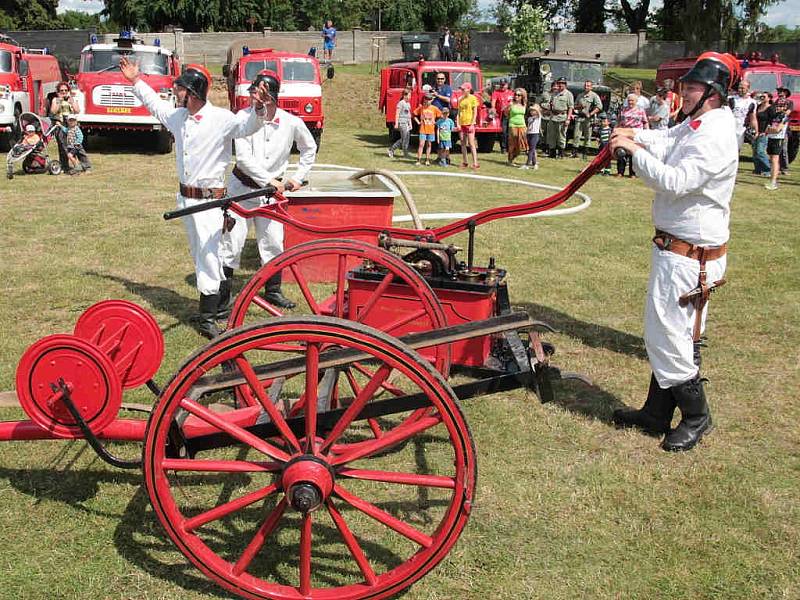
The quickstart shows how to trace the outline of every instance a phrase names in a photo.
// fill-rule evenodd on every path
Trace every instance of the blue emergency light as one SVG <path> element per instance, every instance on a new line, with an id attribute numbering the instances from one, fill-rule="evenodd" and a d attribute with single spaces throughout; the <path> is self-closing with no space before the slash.
<path id="1" fill-rule="evenodd" d="M 242 52 L 243 56 L 246 56 L 250 54 L 250 51 L 248 46 L 243 46 L 242 48 Z"/>
<path id="2" fill-rule="evenodd" d="M 159 38 L 155 38 L 153 43 L 155 47 L 160 47 L 161 43 Z"/>
<path id="3" fill-rule="evenodd" d="M 92 34 L 90 37 L 90 44 L 97 44 L 98 42 L 98 38 L 96 34 Z"/>
<path id="4" fill-rule="evenodd" d="M 308 52 L 308 55 L 312 57 L 316 57 L 317 49 L 315 46 L 311 46 Z"/>
<path id="5" fill-rule="evenodd" d="M 119 35 L 120 39 L 130 40 L 132 37 L 131 32 L 128 30 L 122 30 Z"/>

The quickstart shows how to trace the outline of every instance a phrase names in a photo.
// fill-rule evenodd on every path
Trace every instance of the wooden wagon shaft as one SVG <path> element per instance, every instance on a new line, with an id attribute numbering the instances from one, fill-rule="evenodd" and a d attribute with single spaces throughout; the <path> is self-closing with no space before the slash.
<path id="1" fill-rule="evenodd" d="M 527 313 L 521 312 L 494 317 L 483 321 L 467 323 L 428 332 L 410 334 L 399 339 L 413 349 L 419 349 L 451 343 L 470 338 L 516 330 L 537 329 L 553 331 L 551 327 L 545 323 L 531 319 Z M 254 370 L 260 381 L 292 376 L 304 372 L 306 365 L 306 358 L 303 356 L 254 367 Z M 235 373 L 223 373 L 199 378 L 188 396 L 198 398 L 208 393 L 247 383 L 244 377 Z M 319 369 L 328 369 L 366 360 L 370 357 L 365 353 L 348 350 L 330 350 L 320 354 Z"/>

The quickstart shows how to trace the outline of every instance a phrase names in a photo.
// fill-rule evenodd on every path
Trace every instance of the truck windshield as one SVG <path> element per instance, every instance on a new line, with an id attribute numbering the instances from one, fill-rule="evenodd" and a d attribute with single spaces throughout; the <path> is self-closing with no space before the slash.
<path id="1" fill-rule="evenodd" d="M 260 71 L 265 70 L 270 70 L 277 73 L 278 69 L 276 60 L 263 60 L 259 61 L 245 62 L 245 68 L 244 79 L 248 81 L 253 81 Z"/>
<path id="2" fill-rule="evenodd" d="M 0 72 L 5 73 L 10 73 L 12 69 L 12 57 L 10 52 L 6 51 L 0 51 Z"/>
<path id="3" fill-rule="evenodd" d="M 550 74 L 548 80 L 555 81 L 561 77 L 566 78 L 568 82 L 584 82 L 588 80 L 597 84 L 602 83 L 603 68 L 601 64 L 576 62 L 572 61 L 553 61 L 541 60 L 541 66 L 547 65 L 546 70 L 549 66 Z"/>
<path id="4" fill-rule="evenodd" d="M 445 76 L 446 82 L 454 90 L 458 89 L 463 83 L 467 82 L 471 84 L 473 90 L 478 90 L 478 73 L 473 71 L 443 71 Z M 422 74 L 422 85 L 427 84 L 434 86 L 436 85 L 436 77 L 437 71 L 429 71 Z"/>
<path id="5" fill-rule="evenodd" d="M 282 62 L 283 70 L 283 81 L 290 81 L 311 82 L 316 81 L 316 76 L 314 64 L 307 60 L 285 60 Z"/>
<path id="6" fill-rule="evenodd" d="M 767 91 L 774 92 L 778 84 L 776 74 L 765 72 L 750 72 L 746 74 L 746 79 L 750 83 L 752 91 Z"/>
<path id="7" fill-rule="evenodd" d="M 792 75 L 784 73 L 782 76 L 782 87 L 786 87 L 791 91 L 792 95 L 796 94 L 800 94 L 800 75 Z"/>
<path id="8" fill-rule="evenodd" d="M 83 73 L 95 72 L 119 71 L 119 58 L 124 55 L 131 56 L 139 63 L 139 68 L 141 73 L 153 75 L 169 75 L 169 62 L 168 55 L 150 52 L 121 52 L 117 50 L 91 50 L 82 55 L 80 69 Z"/>

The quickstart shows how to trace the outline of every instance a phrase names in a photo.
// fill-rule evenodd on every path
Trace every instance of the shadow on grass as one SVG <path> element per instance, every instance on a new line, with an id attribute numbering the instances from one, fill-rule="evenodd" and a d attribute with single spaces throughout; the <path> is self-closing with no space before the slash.
<path id="1" fill-rule="evenodd" d="M 389 147 L 389 135 L 385 132 L 380 133 L 359 133 L 355 135 L 356 139 L 362 142 L 383 148 Z"/>
<path id="2" fill-rule="evenodd" d="M 152 155 L 161 154 L 156 151 L 156 143 L 154 134 L 147 132 L 125 132 L 125 134 L 120 136 L 105 136 L 93 135 L 89 136 L 89 146 L 88 151 L 91 156 L 92 153 L 113 154 L 145 154 Z"/>
<path id="3" fill-rule="evenodd" d="M 578 339 L 586 346 L 605 349 L 646 361 L 647 357 L 643 338 L 614 329 L 577 319 L 567 314 L 550 307 L 531 303 L 518 303 L 513 304 L 522 308 L 528 312 L 532 318 L 543 321 L 553 327 L 556 331 Z"/>
<path id="4" fill-rule="evenodd" d="M 104 279 L 121 284 L 131 293 L 141 297 L 156 309 L 170 315 L 182 324 L 192 327 L 196 325 L 194 321 L 194 316 L 197 310 L 197 299 L 187 298 L 167 288 L 134 281 L 123 277 L 87 270 L 86 275 Z M 190 276 L 192 286 L 194 283 L 194 275 Z"/>

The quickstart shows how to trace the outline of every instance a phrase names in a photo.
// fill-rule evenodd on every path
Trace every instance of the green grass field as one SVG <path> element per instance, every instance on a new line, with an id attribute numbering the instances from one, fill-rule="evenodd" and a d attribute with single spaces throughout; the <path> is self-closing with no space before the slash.
<path id="1" fill-rule="evenodd" d="M 512 305 L 552 324 L 559 332 L 546 337 L 558 348 L 554 360 L 563 370 L 584 373 L 594 384 L 567 383 L 557 386 L 558 401 L 545 405 L 522 390 L 468 400 L 463 404 L 478 454 L 477 498 L 467 527 L 443 563 L 402 596 L 409 599 L 742 599 L 800 599 L 800 269 L 797 262 L 800 234 L 794 221 L 800 196 L 798 163 L 771 194 L 754 175 L 746 148 L 735 190 L 727 285 L 712 298 L 703 366 L 716 428 L 695 451 L 677 456 L 661 451 L 655 438 L 613 429 L 610 412 L 621 404 L 640 405 L 650 375 L 642 338 L 642 310 L 648 274 L 651 193 L 640 181 L 596 176 L 583 188 L 593 201 L 588 209 L 568 217 L 504 220 L 479 228 L 475 254 L 482 265 L 493 255 L 508 272 Z M 167 353 L 155 379 L 163 385 L 191 353 L 206 344 L 189 322 L 198 302 L 182 224 L 162 221 L 161 213 L 173 207 L 176 184 L 174 157 L 143 153 L 120 142 L 92 150 L 93 174 L 78 177 L 24 176 L 0 181 L 2 328 L 0 336 L 0 390 L 12 390 L 18 359 L 29 345 L 47 334 L 71 332 L 80 313 L 98 300 L 123 297 L 149 309 L 164 332 Z M 0 599 L 189 599 L 230 597 L 189 565 L 165 534 L 152 511 L 140 472 L 116 470 L 97 459 L 84 441 L 0 443 Z M 376 110 L 378 80 L 363 70 L 340 69 L 324 89 L 328 117 L 318 162 L 403 170 L 416 169 L 409 163 L 387 158 L 384 119 Z M 466 211 L 546 196 L 546 191 L 458 179 L 407 177 L 408 184 L 422 212 Z M 562 187 L 583 168 L 580 160 L 542 161 L 539 172 L 513 170 L 497 152 L 481 156 L 481 174 L 518 178 Z M 332 572 L 353 570 L 351 560 L 343 551 L 320 558 Z M 237 277 L 237 288 L 259 266 L 252 242 Z M 146 389 L 125 392 L 125 402 L 153 402 Z M 113 450 L 131 458 L 139 446 L 116 444 Z M 21 409 L 3 408 L 0 419 L 24 418 Z M 436 439 L 424 453 L 438 457 Z"/>

